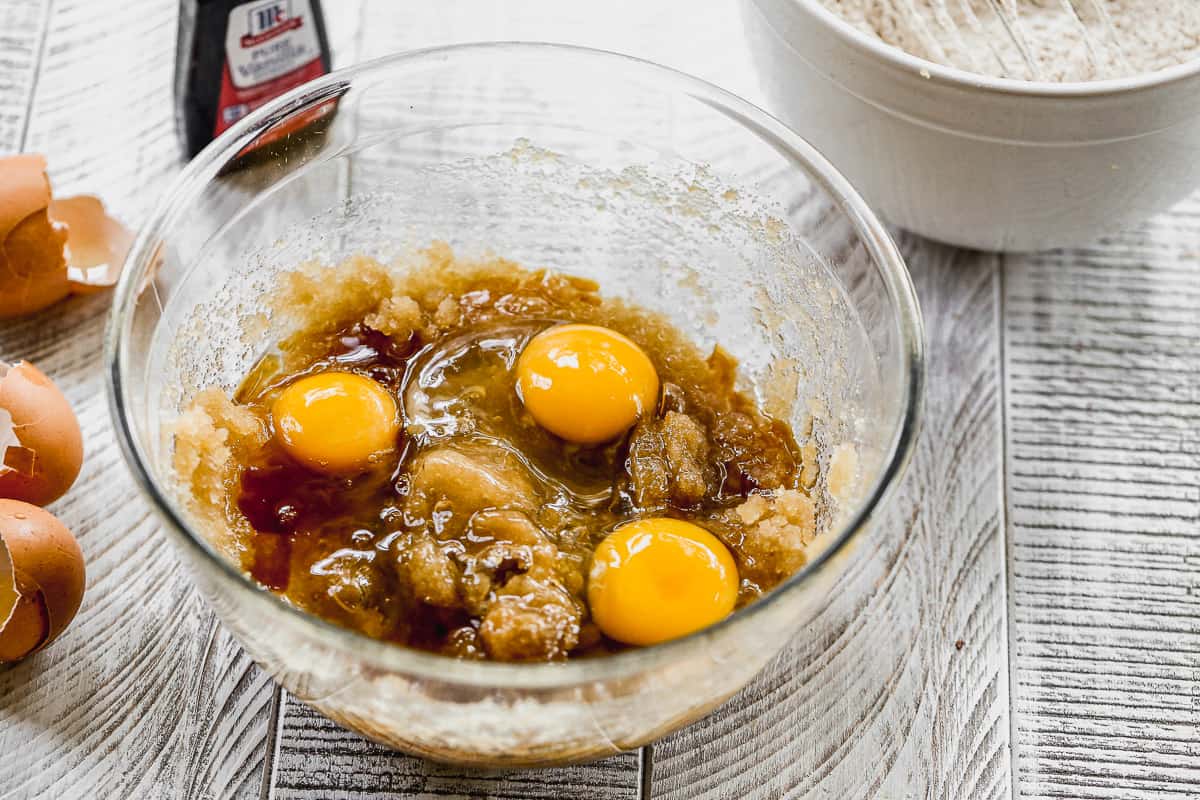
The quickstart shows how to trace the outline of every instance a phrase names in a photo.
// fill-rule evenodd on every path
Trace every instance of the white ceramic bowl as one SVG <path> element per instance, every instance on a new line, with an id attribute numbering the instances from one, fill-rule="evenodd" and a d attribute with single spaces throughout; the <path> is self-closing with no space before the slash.
<path id="1" fill-rule="evenodd" d="M 746 27 L 773 112 L 816 146 L 852 182 L 869 203 L 893 223 L 932 238 L 959 245 L 992 250 L 1030 250 L 1083 244 L 1131 225 L 1175 203 L 1200 185 L 1200 60 L 1130 78 L 1079 83 L 1052 83 L 993 78 L 942 66 L 908 54 L 854 28 L 813 0 L 742 0 Z"/>

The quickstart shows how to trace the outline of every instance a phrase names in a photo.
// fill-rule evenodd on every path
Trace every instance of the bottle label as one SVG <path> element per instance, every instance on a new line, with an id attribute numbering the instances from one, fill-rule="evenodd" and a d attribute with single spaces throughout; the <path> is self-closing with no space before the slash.
<path id="1" fill-rule="evenodd" d="M 309 0 L 256 0 L 237 5 L 230 11 L 226 31 L 225 50 L 226 56 L 213 136 L 218 135 L 254 109 L 292 88 L 325 73 L 320 46 Z"/>

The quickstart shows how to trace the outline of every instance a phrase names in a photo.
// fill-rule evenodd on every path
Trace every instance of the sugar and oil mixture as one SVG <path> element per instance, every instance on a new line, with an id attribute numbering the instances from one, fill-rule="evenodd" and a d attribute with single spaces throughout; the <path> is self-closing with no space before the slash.
<path id="1" fill-rule="evenodd" d="M 258 362 L 232 397 L 214 388 L 202 391 L 175 428 L 175 466 L 206 529 L 253 578 L 305 610 L 376 638 L 462 658 L 526 661 L 602 655 L 629 645 L 652 644 L 710 624 L 783 581 L 805 563 L 821 509 L 815 486 L 821 468 L 815 438 L 766 415 L 735 386 L 736 363 L 719 348 L 706 355 L 656 314 L 604 297 L 590 281 L 523 269 L 508 261 L 462 263 L 444 246 L 429 250 L 425 267 L 397 276 L 368 258 L 284 275 L 277 305 L 297 321 L 297 330 Z M 616 393 L 576 369 L 598 340 L 615 363 L 618 384 L 633 387 L 637 409 L 612 404 Z"/>

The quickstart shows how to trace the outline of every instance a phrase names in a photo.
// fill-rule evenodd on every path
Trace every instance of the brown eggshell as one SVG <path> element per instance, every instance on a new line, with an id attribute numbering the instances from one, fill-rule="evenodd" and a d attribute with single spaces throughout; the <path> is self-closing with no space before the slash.
<path id="1" fill-rule="evenodd" d="M 0 193 L 0 240 L 6 239 L 18 223 L 37 212 L 46 209 L 51 200 L 51 189 L 46 172 L 46 162 L 44 156 L 33 154 L 23 154 L 0 158 L 0 185 L 3 189 Z"/>
<path id="2" fill-rule="evenodd" d="M 32 313 L 47 307 L 66 296 L 70 291 L 64 252 L 66 229 L 52 224 L 47 213 L 51 192 L 44 157 L 37 155 L 21 155 L 0 159 L 0 319 Z"/>
<path id="3" fill-rule="evenodd" d="M 47 209 L 50 219 L 67 227 L 67 243 L 66 256 L 71 290 L 75 293 L 89 293 L 112 287 L 117 282 L 124 260 L 134 240 L 131 232 L 118 221 L 109 215 L 100 199 L 89 194 L 53 200 Z"/>
<path id="4" fill-rule="evenodd" d="M 74 617 L 81 603 L 85 582 L 85 568 L 82 553 L 73 535 L 57 518 L 41 508 L 16 500 L 0 499 L 0 663 L 20 659 L 47 645 L 63 632 Z"/>
<path id="5" fill-rule="evenodd" d="M 30 363 L 22 362 L 9 366 L 0 361 L 0 408 L 11 417 L 12 433 L 19 445 L 4 447 L 0 457 L 0 497 L 20 500 L 37 505 L 46 505 L 63 495 L 78 476 L 83 460 L 82 437 L 78 421 L 66 398 L 50 379 Z M 0 447 L 12 441 L 13 436 L 5 436 L 6 431 L 0 430 Z M 4 425 L 4 415 L 0 415 L 0 425 Z"/>

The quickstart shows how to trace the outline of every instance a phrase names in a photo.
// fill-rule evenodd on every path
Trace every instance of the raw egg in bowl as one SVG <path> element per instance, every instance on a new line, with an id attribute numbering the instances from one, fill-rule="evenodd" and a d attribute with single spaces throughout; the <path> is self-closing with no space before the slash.
<path id="1" fill-rule="evenodd" d="M 725 92 L 670 70 L 615 55 L 548 44 L 466 45 L 399 55 L 322 78 L 257 111 L 222 136 L 191 164 L 144 229 L 119 284 L 109 335 L 108 364 L 113 412 L 127 459 L 209 602 L 251 655 L 293 693 L 332 718 L 392 747 L 444 761 L 495 767 L 590 760 L 643 744 L 700 717 L 749 682 L 773 654 L 817 615 L 854 614 L 852 602 L 831 604 L 836 582 L 855 565 L 856 542 L 871 533 L 910 454 L 919 410 L 923 365 L 920 315 L 903 261 L 881 225 L 842 178 L 806 143 L 764 113 Z M 761 598 L 729 614 L 730 601 L 753 576 L 730 572 L 730 548 L 703 528 L 654 515 L 612 530 L 588 571 L 597 624 L 626 647 L 607 655 L 548 663 L 498 663 L 420 652 L 331 624 L 287 602 L 242 569 L 239 532 L 195 504 L 194 486 L 180 486 L 173 464 L 179 426 L 200 388 L 280 393 L 261 436 L 278 435 L 300 462 L 343 476 L 431 437 L 456 435 L 454 409 L 480 399 L 486 386 L 439 394 L 441 378 L 403 384 L 413 391 L 384 393 L 334 372 L 356 373 L 385 386 L 390 377 L 356 362 L 357 345 L 344 345 L 321 381 L 276 385 L 255 370 L 286 356 L 295 321 L 270 302 L 284 288 L 330 320 L 348 312 L 340 303 L 319 304 L 319 287 L 298 264 L 349 265 L 350 296 L 373 295 L 371 262 L 401 273 L 434 242 L 445 242 L 457 254 L 595 282 L 612 308 L 648 309 L 705 352 L 720 344 L 738 364 L 739 391 L 808 442 L 856 453 L 852 478 L 831 484 L 828 458 L 798 477 L 808 491 L 828 496 L 807 561 Z M 584 453 L 618 446 L 632 425 L 678 400 L 660 375 L 679 366 L 664 355 L 647 369 L 646 353 L 666 353 L 663 343 L 547 318 L 527 329 L 476 342 L 472 355 L 512 369 L 512 407 L 529 415 L 531 430 Z M 286 121 L 332 99 L 339 107 L 286 157 L 229 170 L 248 143 Z M 353 420 L 353 447 L 330 445 L 330 420 Z M 446 349 L 438 376 L 465 374 L 462 360 Z M 462 491 L 504 492 L 509 484 L 478 487 L 463 467 Z M 461 454 L 441 452 L 428 466 L 452 470 Z M 501 297 L 465 294 L 480 307 L 503 305 Z M 356 177 L 344 197 L 334 193 L 346 173 Z M 399 319 L 406 301 L 396 297 L 387 316 Z M 663 604 L 650 620 L 628 609 L 638 609 Z M 587 503 L 587 486 L 563 487 Z M 470 447 L 489 448 L 485 430 Z"/>

